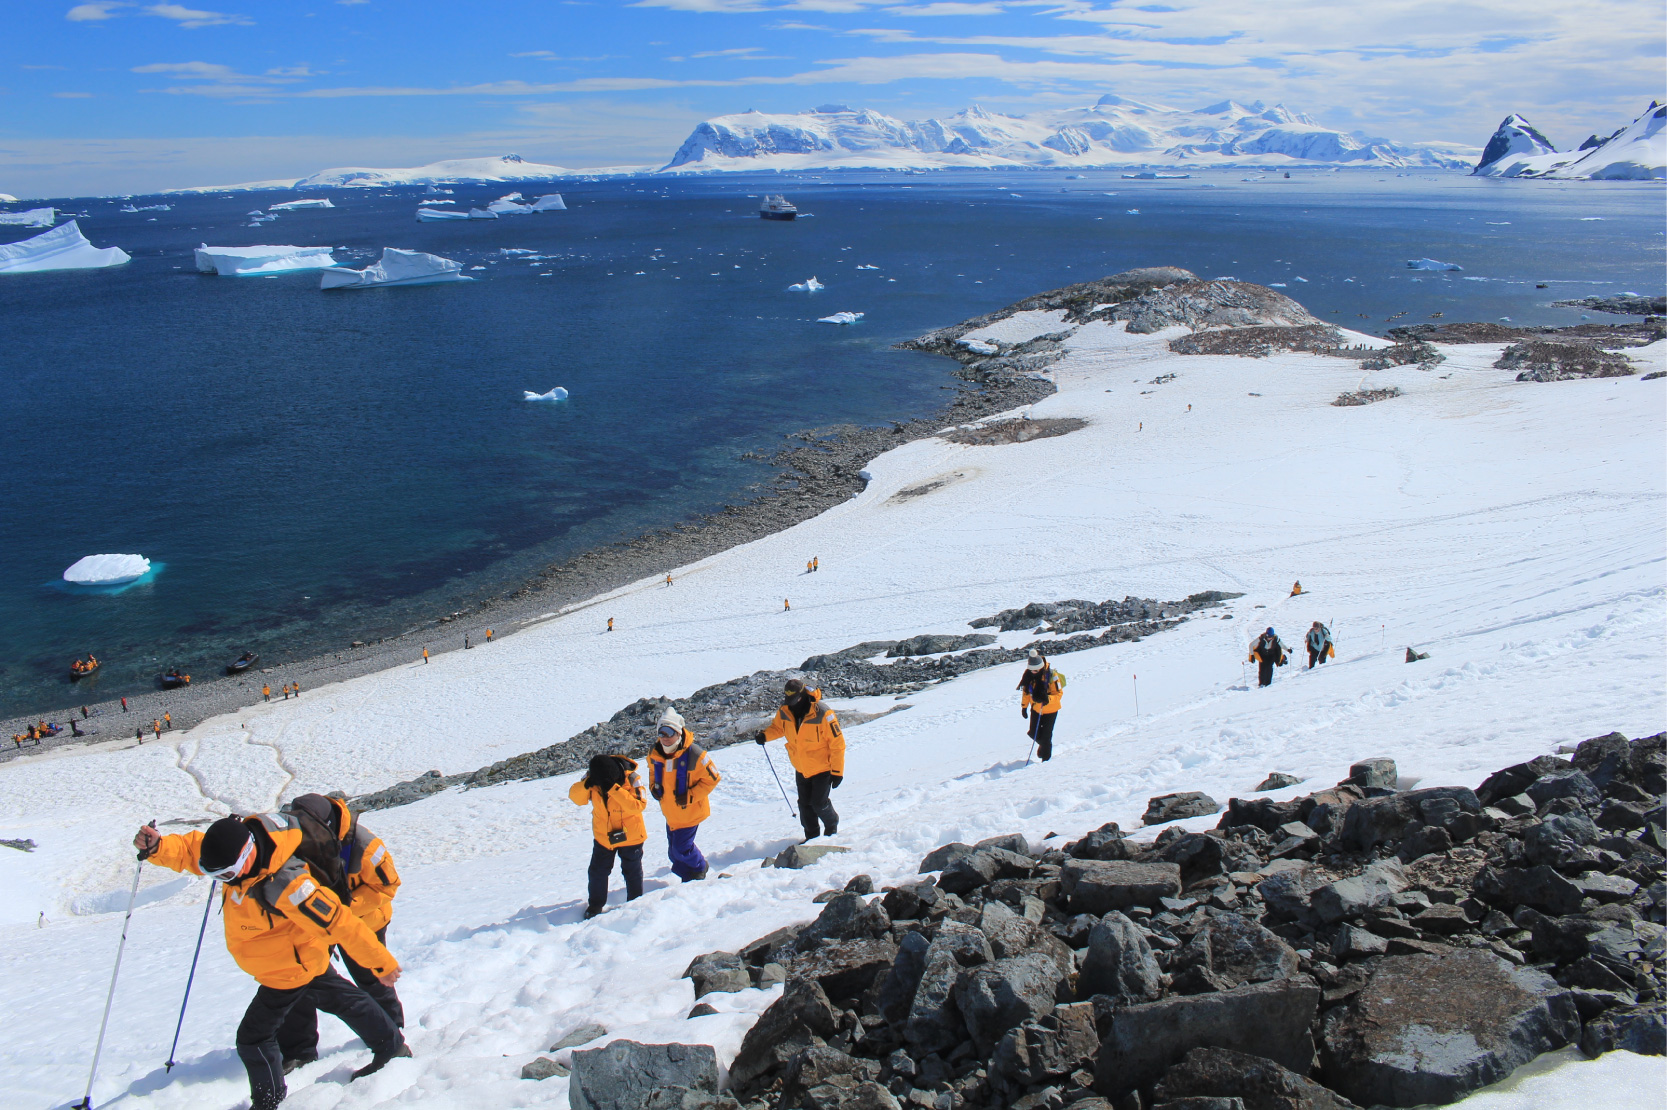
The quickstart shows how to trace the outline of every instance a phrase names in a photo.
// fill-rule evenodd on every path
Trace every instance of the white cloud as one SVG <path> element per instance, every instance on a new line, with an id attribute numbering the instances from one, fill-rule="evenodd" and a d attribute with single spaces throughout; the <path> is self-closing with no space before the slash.
<path id="1" fill-rule="evenodd" d="M 116 9 L 129 6 L 128 4 L 109 0 L 96 0 L 96 2 L 79 4 L 69 9 L 65 17 L 68 21 L 81 22 L 92 22 L 108 20 L 116 17 L 112 14 Z"/>
<path id="2" fill-rule="evenodd" d="M 192 9 L 173 3 L 156 3 L 142 9 L 146 14 L 174 20 L 182 27 L 190 29 L 224 25 L 253 25 L 253 21 L 246 16 Z"/>

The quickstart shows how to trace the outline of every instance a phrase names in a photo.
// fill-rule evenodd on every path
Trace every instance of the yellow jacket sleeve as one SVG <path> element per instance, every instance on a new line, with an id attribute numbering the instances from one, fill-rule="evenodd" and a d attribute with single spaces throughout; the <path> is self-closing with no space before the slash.
<path id="1" fill-rule="evenodd" d="M 831 773 L 835 776 L 843 779 L 846 742 L 836 715 L 829 710 L 825 724 L 829 734 L 828 748 Z"/>
<path id="2" fill-rule="evenodd" d="M 350 912 L 329 889 L 316 885 L 303 865 L 290 877 L 290 868 L 281 869 L 275 879 L 289 878 L 289 882 L 267 899 L 268 904 L 303 931 L 340 947 L 357 962 L 380 977 L 398 968 L 398 963 L 386 948 L 355 914 Z M 269 888 L 277 883 L 268 880 Z"/>
<path id="3" fill-rule="evenodd" d="M 170 834 L 163 837 L 157 848 L 148 858 L 149 862 L 173 871 L 202 875 L 199 860 L 204 833 L 198 829 L 182 834 Z"/>
<path id="4" fill-rule="evenodd" d="M 689 787 L 691 795 L 698 799 L 709 795 L 721 779 L 709 754 L 704 752 Z"/>
<path id="5" fill-rule="evenodd" d="M 591 803 L 591 794 L 582 777 L 570 786 L 569 793 L 570 800 L 575 804 L 582 807 Z"/>
<path id="6" fill-rule="evenodd" d="M 779 709 L 764 731 L 765 740 L 773 740 L 782 738 L 785 734 L 786 728 L 783 711 Z"/>
<path id="7" fill-rule="evenodd" d="M 392 855 L 379 837 L 373 837 L 365 849 L 361 866 L 357 876 L 360 884 L 391 899 L 396 895 L 401 883 Z"/>

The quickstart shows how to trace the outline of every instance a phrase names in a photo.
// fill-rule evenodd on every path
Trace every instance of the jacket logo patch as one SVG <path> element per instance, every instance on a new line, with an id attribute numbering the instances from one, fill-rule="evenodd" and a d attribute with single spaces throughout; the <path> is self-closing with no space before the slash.
<path id="1" fill-rule="evenodd" d="M 309 879 L 303 879 L 300 885 L 288 895 L 288 899 L 296 906 L 300 906 L 303 900 L 316 891 L 316 885 Z"/>
<path id="2" fill-rule="evenodd" d="M 322 918 L 329 916 L 332 908 L 326 900 L 321 896 L 316 896 L 308 903 L 308 907 L 315 916 Z"/>
<path id="3" fill-rule="evenodd" d="M 379 846 L 376 852 L 374 853 L 371 861 L 373 866 L 381 863 L 386 856 L 387 852 L 385 846 Z"/>

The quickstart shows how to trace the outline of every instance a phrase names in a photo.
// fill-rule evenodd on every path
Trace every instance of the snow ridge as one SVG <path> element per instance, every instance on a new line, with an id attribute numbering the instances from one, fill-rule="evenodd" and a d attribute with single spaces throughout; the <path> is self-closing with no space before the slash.
<path id="1" fill-rule="evenodd" d="M 1578 180 L 1667 180 L 1667 107 L 1654 100 L 1629 124 L 1603 139 L 1593 134 L 1575 151 L 1558 153 L 1552 143 L 1520 116 L 1513 113 L 1505 119 L 1491 138 L 1471 175 L 1488 177 Z"/>

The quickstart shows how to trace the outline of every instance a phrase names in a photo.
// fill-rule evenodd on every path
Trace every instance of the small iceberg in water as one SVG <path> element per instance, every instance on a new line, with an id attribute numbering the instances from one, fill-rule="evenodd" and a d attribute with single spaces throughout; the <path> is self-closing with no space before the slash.
<path id="1" fill-rule="evenodd" d="M 151 211 L 170 211 L 172 206 L 165 204 L 160 204 L 148 206 L 134 206 L 130 204 L 122 207 L 119 211 L 123 213 L 137 213 Z"/>
<path id="2" fill-rule="evenodd" d="M 323 198 L 302 199 L 269 205 L 269 211 L 281 211 L 301 209 L 326 209 L 335 207 L 330 199 Z"/>
<path id="3" fill-rule="evenodd" d="M 75 220 L 71 220 L 51 230 L 22 241 L 0 246 L 0 273 L 38 272 L 60 270 L 106 268 L 122 265 L 130 261 L 130 256 L 118 247 L 96 248 L 82 235 Z"/>
<path id="4" fill-rule="evenodd" d="M 321 274 L 321 290 L 401 285 L 421 285 L 462 281 L 461 263 L 428 253 L 385 247 L 380 261 L 362 270 L 334 267 L 325 268 Z"/>
<path id="5" fill-rule="evenodd" d="M 473 219 L 498 219 L 499 215 L 496 211 L 492 211 L 487 209 L 471 208 L 468 214 L 468 218 Z"/>
<path id="6" fill-rule="evenodd" d="M 1463 267 L 1457 264 L 1445 262 L 1428 258 L 1407 260 L 1407 268 L 1414 270 L 1429 271 L 1462 271 Z"/>
<path id="7" fill-rule="evenodd" d="M 531 402 L 547 401 L 552 402 L 567 400 L 569 393 L 565 388 L 557 386 L 546 393 L 541 394 L 530 391 L 524 391 L 524 400 Z"/>
<path id="8" fill-rule="evenodd" d="M 98 554 L 84 557 L 80 559 L 63 572 L 63 580 L 74 585 L 117 585 L 135 581 L 151 570 L 151 563 L 148 558 L 135 554 Z"/>
<path id="9" fill-rule="evenodd" d="M 436 222 L 458 220 L 468 220 L 472 218 L 469 213 L 463 212 L 440 210 L 424 207 L 418 207 L 416 214 L 417 222 Z"/>
<path id="10" fill-rule="evenodd" d="M 0 212 L 0 226 L 51 227 L 56 220 L 56 208 L 47 207 L 15 212 Z"/>
<path id="11" fill-rule="evenodd" d="M 195 250 L 195 261 L 199 272 L 227 276 L 264 275 L 286 272 L 334 267 L 336 263 L 328 246 L 259 245 L 246 247 L 214 247 L 204 244 Z"/>
<path id="12" fill-rule="evenodd" d="M 792 284 L 788 287 L 788 291 L 803 292 L 813 292 L 821 290 L 826 287 L 821 283 L 814 276 L 804 282 Z"/>
<path id="13" fill-rule="evenodd" d="M 853 324 L 864 317 L 864 313 L 859 312 L 841 311 L 826 317 L 819 318 L 817 322 L 841 325 L 848 325 Z"/>

